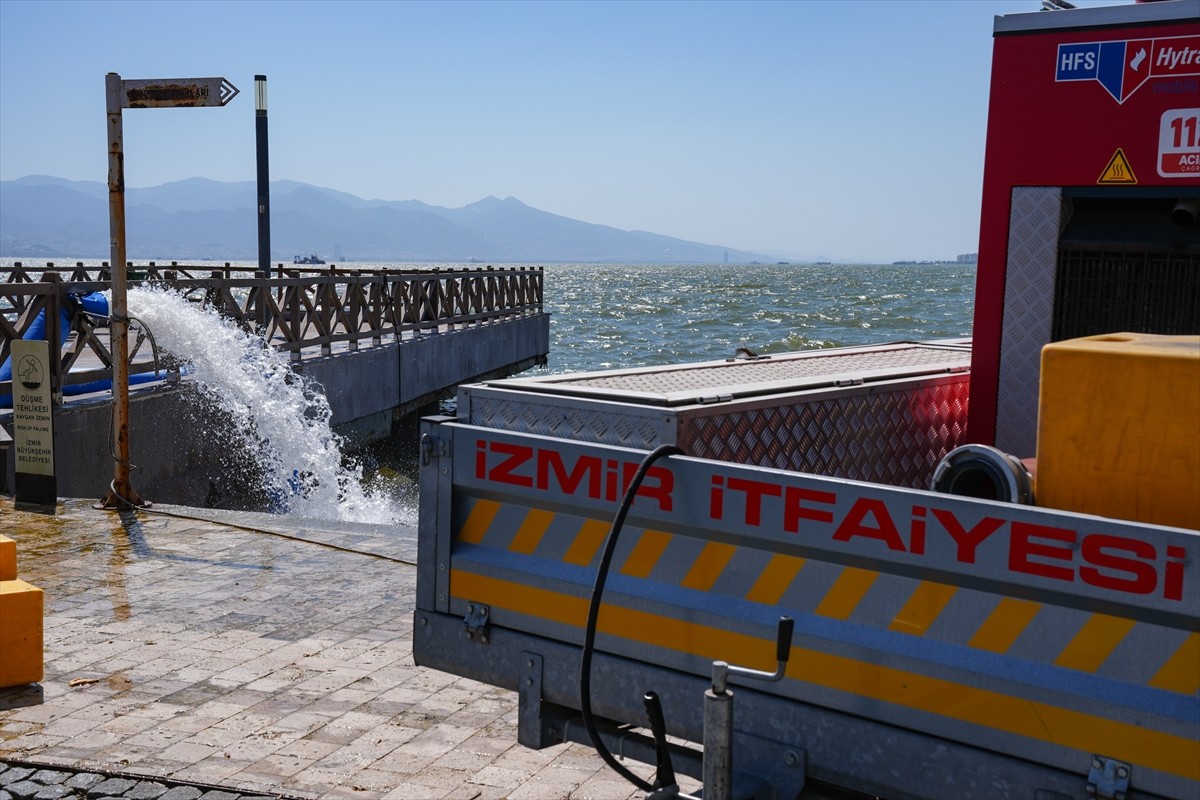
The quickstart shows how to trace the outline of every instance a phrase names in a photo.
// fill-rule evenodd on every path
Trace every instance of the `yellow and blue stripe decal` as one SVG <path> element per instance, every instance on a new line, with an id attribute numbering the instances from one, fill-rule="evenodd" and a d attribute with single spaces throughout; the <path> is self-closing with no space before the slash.
<path id="1" fill-rule="evenodd" d="M 787 672 L 791 680 L 867 702 L 882 703 L 1086 753 L 1107 753 L 1184 780 L 1200 783 L 1200 633 L 1059 603 L 1011 596 L 936 580 L 642 527 L 629 527 L 622 533 L 598 632 L 635 648 L 651 648 L 702 661 L 735 657 L 769 669 L 773 660 L 770 623 L 781 611 L 797 618 L 798 637 Z M 587 594 L 609 522 L 485 497 L 473 497 L 461 507 L 449 587 L 455 599 L 489 604 L 493 624 L 503 624 L 506 611 L 555 629 L 582 629 L 586 618 Z M 1020 682 L 999 683 L 986 677 L 1020 668 Z M 528 572 L 558 576 L 554 581 L 529 579 Z M 1146 711 L 1155 725 L 1131 720 Z M 994 690 L 996 684 L 1015 688 L 1019 695 Z M 1072 688 L 1063 675 L 1076 675 Z"/>
<path id="2" fill-rule="evenodd" d="M 1198 741 L 1190 736 L 1156 730 L 1049 702 L 1028 700 L 998 691 L 806 647 L 793 645 L 786 677 L 869 700 L 878 701 L 1089 753 L 1119 753 L 1123 760 L 1200 783 L 1200 761 L 1196 760 Z M 731 652 L 766 668 L 773 659 L 772 642 L 763 638 L 613 604 L 603 605 L 597 629 L 601 634 L 709 660 L 727 657 Z M 587 598 L 547 590 L 522 582 L 495 578 L 465 570 L 453 570 L 450 580 L 457 593 L 490 606 L 494 623 L 501 609 L 582 629 L 587 616 Z"/>
<path id="3" fill-rule="evenodd" d="M 1200 634 L 1106 614 L 964 588 L 942 582 L 900 576 L 876 570 L 749 548 L 651 529 L 627 530 L 614 572 L 627 577 L 654 580 L 672 586 L 835 620 L 859 623 L 915 637 L 928 637 L 989 653 L 1047 664 L 1191 696 L 1200 696 Z M 476 498 L 455 540 L 460 543 L 482 545 L 586 568 L 594 566 L 610 523 Z M 502 507 L 520 517 L 516 525 L 509 517 L 496 522 Z"/>

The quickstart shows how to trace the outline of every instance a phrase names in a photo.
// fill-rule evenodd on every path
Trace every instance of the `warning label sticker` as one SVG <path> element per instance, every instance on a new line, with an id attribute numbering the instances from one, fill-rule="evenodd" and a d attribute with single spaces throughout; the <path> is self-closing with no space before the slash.
<path id="1" fill-rule="evenodd" d="M 1175 37 L 1064 44 L 1058 46 L 1055 73 L 1055 82 L 1096 81 L 1120 104 L 1151 78 L 1180 79 L 1200 75 L 1200 35 Z M 1191 86 L 1196 81 L 1183 81 Z"/>
<path id="2" fill-rule="evenodd" d="M 1118 148 L 1098 179 L 1096 183 L 1109 185 L 1116 184 L 1132 185 L 1137 184 L 1137 180 L 1122 149 Z"/>
<path id="3" fill-rule="evenodd" d="M 1163 177 L 1200 177 L 1200 108 L 1167 110 L 1161 117 L 1158 153 L 1158 174 Z"/>

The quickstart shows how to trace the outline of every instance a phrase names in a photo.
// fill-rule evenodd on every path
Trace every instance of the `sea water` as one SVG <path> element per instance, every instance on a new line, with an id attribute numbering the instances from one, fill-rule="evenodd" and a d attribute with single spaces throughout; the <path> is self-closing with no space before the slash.
<path id="1" fill-rule="evenodd" d="M 975 264 L 874 265 L 864 264 L 813 265 L 769 264 L 657 265 L 574 264 L 545 266 L 545 309 L 551 313 L 549 369 L 553 373 L 649 366 L 732 357 L 740 346 L 761 354 L 896 341 L 967 337 L 971 335 Z"/>

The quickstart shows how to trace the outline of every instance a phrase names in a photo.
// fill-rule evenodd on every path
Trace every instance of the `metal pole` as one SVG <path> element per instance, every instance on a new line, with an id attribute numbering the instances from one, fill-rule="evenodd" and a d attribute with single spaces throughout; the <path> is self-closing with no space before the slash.
<path id="1" fill-rule="evenodd" d="M 264 275 L 270 272 L 270 233 L 268 133 L 266 75 L 255 75 L 257 181 L 258 199 L 258 268 Z"/>
<path id="2" fill-rule="evenodd" d="M 106 75 L 106 107 L 108 127 L 110 231 L 112 274 L 112 307 L 110 313 L 110 339 L 113 362 L 113 397 L 112 454 L 114 461 L 114 476 L 109 492 L 99 505 L 104 508 L 143 507 L 149 504 L 142 501 L 130 484 L 130 438 L 128 387 L 129 374 L 126 246 L 122 117 L 123 107 L 141 108 L 225 106 L 239 91 L 224 78 L 124 80 L 115 72 Z"/>
<path id="3" fill-rule="evenodd" d="M 712 688 L 705 692 L 703 716 L 703 760 L 702 764 L 703 796 L 705 800 L 728 800 L 732 797 L 733 781 L 733 742 L 733 693 L 728 690 L 728 678 L 732 675 L 771 682 L 779 681 L 784 677 L 789 656 L 795 621 L 789 616 L 781 616 L 778 622 L 776 654 L 777 666 L 773 673 L 732 665 L 720 660 L 712 662 Z M 795 753 L 788 754 L 795 759 Z"/>
<path id="4" fill-rule="evenodd" d="M 113 396 L 112 437 L 114 464 L 114 476 L 109 492 L 99 505 L 104 508 L 119 508 L 145 505 L 130 483 L 129 413 L 128 406 L 128 333 L 124 172 L 123 168 L 122 81 L 118 73 L 108 73 L 106 77 L 106 105 L 108 125 L 110 237 L 111 242 L 110 259 L 112 266 L 112 306 L 110 312 L 110 349 L 113 361 L 112 392 Z"/>
<path id="5" fill-rule="evenodd" d="M 53 295 L 47 298 L 47 304 L 45 312 L 46 332 L 46 340 L 49 345 L 49 363 L 52 394 L 52 404 L 55 409 L 60 409 L 63 403 L 64 376 L 62 366 L 62 349 L 64 337 L 70 332 L 61 329 L 61 315 L 63 303 L 63 293 L 60 274 L 53 270 L 48 270 L 41 277 L 41 281 L 51 283 L 55 289 Z"/>
<path id="6" fill-rule="evenodd" d="M 702 765 L 703 797 L 707 800 L 730 800 L 732 793 L 732 749 L 733 693 L 727 690 L 726 681 L 728 663 L 716 660 L 713 664 L 713 687 L 705 692 L 703 710 L 703 758 Z"/>

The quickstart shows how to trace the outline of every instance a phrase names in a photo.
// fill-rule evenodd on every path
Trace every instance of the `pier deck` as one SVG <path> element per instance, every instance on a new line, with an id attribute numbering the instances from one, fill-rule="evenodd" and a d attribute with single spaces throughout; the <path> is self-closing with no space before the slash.
<path id="1" fill-rule="evenodd" d="M 549 349 L 549 315 L 543 311 L 543 268 L 415 270 L 281 270 L 277 277 L 229 266 L 202 274 L 198 268 L 160 268 L 149 265 L 143 277 L 169 287 L 263 337 L 299 372 L 324 387 L 336 430 L 362 444 L 394 433 L 397 422 L 424 411 L 463 383 L 508 376 L 545 363 Z M 52 390 L 99 382 L 107 387 L 113 373 L 106 320 L 87 316 L 65 298 L 108 289 L 107 267 L 29 269 L 17 264 L 0 278 L 0 361 L 6 359 L 11 340 L 24 337 L 38 317 L 54 322 L 66 313 L 66 324 L 48 324 L 44 335 L 62 359 L 51 359 Z M 142 468 L 138 488 L 160 502 L 206 505 L 211 486 L 220 479 L 228 451 L 206 434 L 213 420 L 192 410 L 176 390 L 152 382 L 130 391 L 131 461 Z M 103 496 L 111 476 L 111 392 L 69 396 L 54 409 L 57 483 L 59 496 Z M 12 491 L 12 459 L 5 433 L 0 433 L 0 491 Z M 150 371 L 148 342 L 132 358 L 131 373 Z M 11 428 L 11 413 L 0 407 L 0 428 Z M 0 381 L 0 395 L 11 393 L 11 381 Z"/>

